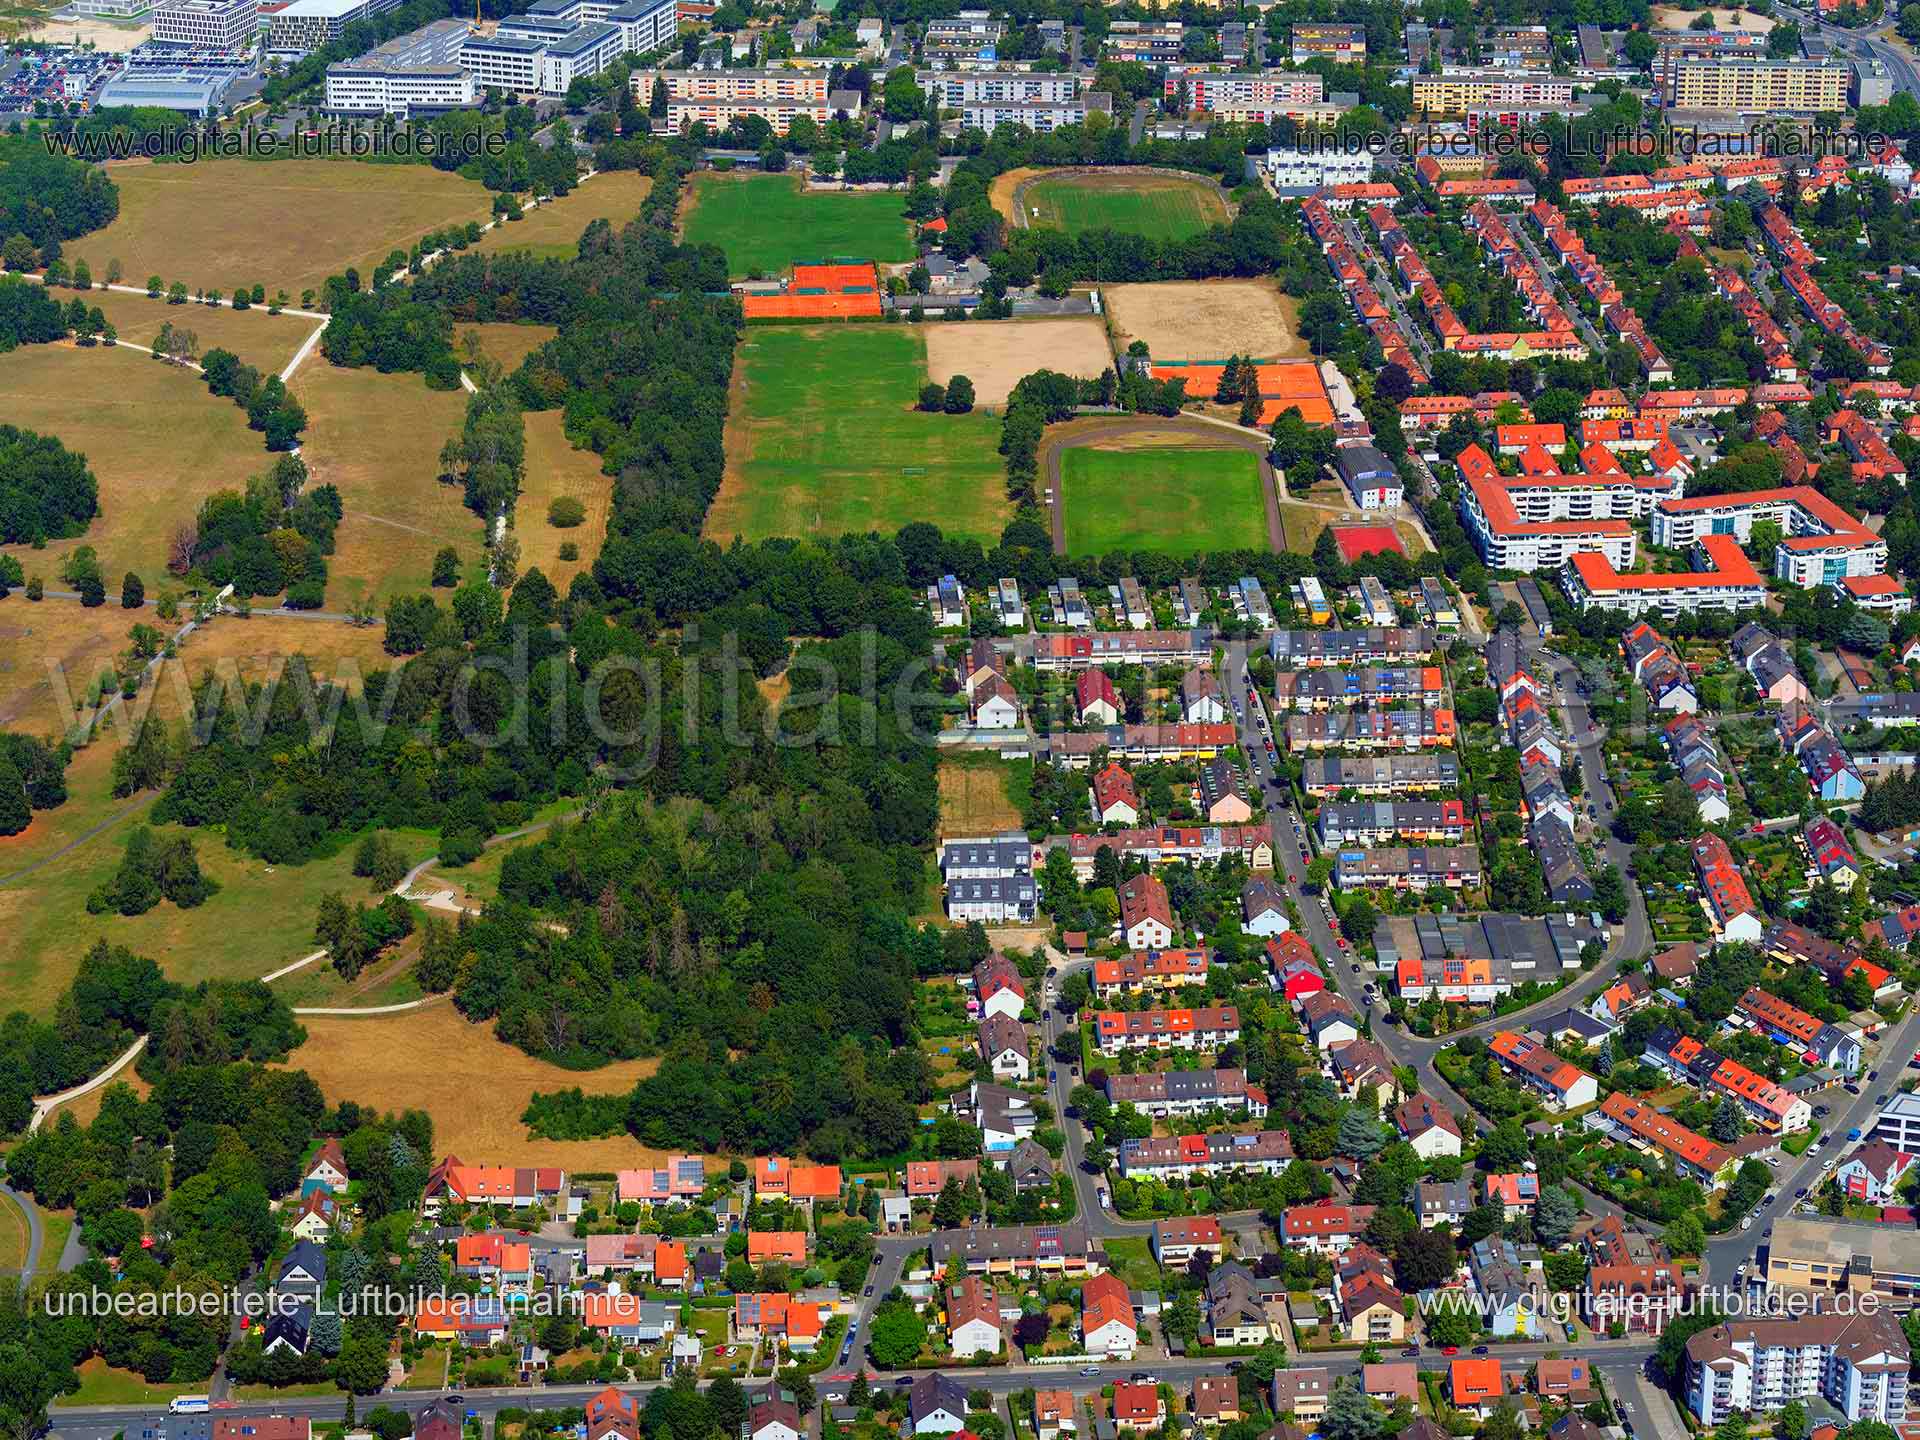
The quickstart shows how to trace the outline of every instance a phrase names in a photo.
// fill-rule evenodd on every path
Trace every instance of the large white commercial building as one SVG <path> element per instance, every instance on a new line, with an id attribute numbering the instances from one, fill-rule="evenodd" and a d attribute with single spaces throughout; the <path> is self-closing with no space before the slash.
<path id="1" fill-rule="evenodd" d="M 177 0 L 152 15 L 153 40 L 163 43 L 234 51 L 250 46 L 258 31 L 258 0 Z"/>
<path id="2" fill-rule="evenodd" d="M 457 64 L 401 66 L 373 60 L 358 60 L 330 66 L 325 77 L 325 109 L 338 114 L 384 114 L 404 118 L 414 114 L 474 108 L 480 99 L 472 73 Z"/>
<path id="3" fill-rule="evenodd" d="M 355 59 L 330 66 L 326 74 L 325 109 L 342 114 L 386 114 L 402 117 L 419 112 L 433 112 L 473 107 L 480 96 L 472 77 L 458 62 L 472 29 L 465 20 L 443 18 L 396 38 Z"/>
<path id="4" fill-rule="evenodd" d="M 576 26 L 589 23 L 611 23 L 621 29 L 623 51 L 633 54 L 646 54 L 673 43 L 678 33 L 678 0 L 631 0 L 618 4 L 611 0 L 535 0 L 526 11 L 527 16 Z"/>
<path id="5" fill-rule="evenodd" d="M 285 7 L 269 17 L 267 48 L 271 59 L 297 60 L 314 50 L 338 40 L 347 25 L 374 17 L 398 7 L 399 0 L 293 0 Z"/>
<path id="6" fill-rule="evenodd" d="M 542 40 L 516 35 L 481 36 L 476 34 L 465 41 L 459 62 L 478 86 L 516 93 L 530 93 L 538 88 L 546 45 Z"/>

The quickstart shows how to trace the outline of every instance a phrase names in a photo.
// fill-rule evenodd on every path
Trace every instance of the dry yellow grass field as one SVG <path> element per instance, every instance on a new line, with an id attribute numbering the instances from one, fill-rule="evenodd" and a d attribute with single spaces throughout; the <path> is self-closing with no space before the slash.
<path id="1" fill-rule="evenodd" d="M 977 405 L 1003 406 L 1019 379 L 1041 367 L 1082 378 L 1096 378 L 1114 362 L 1102 323 L 1090 316 L 1082 318 L 931 323 L 921 328 L 927 344 L 927 367 L 930 379 L 945 385 L 955 374 L 964 374 L 974 383 Z"/>
<path id="2" fill-rule="evenodd" d="M 517 369 L 526 356 L 557 334 L 557 327 L 531 324 L 492 323 L 455 327 L 455 351 L 464 358 L 467 338 L 473 337 L 484 355 L 501 366 L 503 371 L 509 373 Z"/>
<path id="3" fill-rule="evenodd" d="M 538 567 L 563 595 L 575 574 L 590 567 L 604 543 L 611 505 L 613 478 L 602 473 L 600 456 L 590 450 L 575 449 L 563 432 L 561 410 L 530 412 L 525 417 L 527 449 L 526 480 L 516 506 L 514 531 L 521 544 L 521 571 Z M 548 523 L 548 507 L 553 500 L 570 496 L 580 500 L 586 511 L 586 523 L 563 529 Z M 561 560 L 558 549 L 568 542 L 578 547 L 575 560 Z"/>
<path id="4" fill-rule="evenodd" d="M 943 836 L 984 836 L 1022 829 L 1022 816 L 1009 797 L 1002 762 L 980 764 L 943 757 L 938 769 L 940 831 Z"/>
<path id="5" fill-rule="evenodd" d="M 485 252 L 524 249 L 543 257 L 570 258 L 577 254 L 577 241 L 587 226 L 597 219 L 607 219 L 616 231 L 637 217 L 640 205 L 652 188 L 652 178 L 630 170 L 600 172 L 574 189 L 567 197 L 540 205 L 517 222 L 505 223 L 488 232 L 474 249 Z"/>
<path id="6" fill-rule="evenodd" d="M 139 295 L 97 289 L 81 297 L 91 306 L 98 306 L 117 330 L 120 339 L 150 348 L 163 322 L 195 333 L 201 353 L 217 347 L 227 349 L 265 374 L 277 376 L 320 322 L 290 315 L 269 315 L 264 306 L 236 312 L 229 306 L 212 307 L 190 303 L 177 306 Z M 58 290 L 63 303 L 79 295 L 76 291 Z"/>
<path id="7" fill-rule="evenodd" d="M 141 575 L 151 595 L 165 578 L 166 541 L 180 522 L 191 520 L 203 499 L 222 489 L 243 489 L 249 476 L 270 470 L 273 458 L 232 401 L 210 395 L 198 374 L 121 347 L 80 348 L 63 344 L 20 348 L 0 363 L 0 414 L 9 423 L 58 437 L 70 449 L 84 454 L 99 484 L 101 513 L 83 535 L 35 551 L 24 545 L 0 547 L 16 556 L 29 577 L 39 574 L 52 586 L 63 558 L 82 543 L 96 548 L 111 596 L 117 597 L 121 577 L 130 569 Z"/>
<path id="8" fill-rule="evenodd" d="M 68 769 L 68 803 L 37 814 L 26 832 L 0 839 L 0 986 L 13 1006 L 47 1014 L 88 946 L 99 937 L 149 956 L 179 980 L 254 977 L 311 952 L 314 907 L 327 889 L 360 896 L 366 883 L 351 877 L 351 847 L 338 856 L 297 867 L 273 867 L 231 851 L 217 833 L 192 832 L 203 869 L 221 885 L 220 893 L 191 911 L 164 904 L 142 916 L 88 915 L 85 897 L 119 865 L 128 832 L 157 796 L 114 797 L 111 793 L 111 760 L 124 735 L 110 720 L 94 743 L 76 754 Z M 211 673 L 264 679 L 269 664 L 293 653 L 305 654 L 319 676 L 351 679 L 386 663 L 378 629 L 295 619 L 222 617 L 187 641 L 179 659 L 149 692 L 152 714 L 173 724 L 183 703 L 177 684 Z M 130 618 L 117 608 L 85 611 L 70 602 L 49 601 L 25 613 L 37 621 L 58 605 L 73 616 L 96 620 L 81 637 L 103 660 L 119 647 Z M 46 654 L 63 654 L 68 639 L 55 624 L 5 642 L 15 669 L 0 674 L 8 682 L 36 670 Z M 52 734 L 58 727 L 34 722 L 52 713 L 47 690 L 37 694 L 21 680 L 7 694 L 32 700 L 9 728 Z M 432 842 L 401 836 L 402 847 L 424 856 Z M 8 601 L 6 622 L 20 616 Z"/>
<path id="9" fill-rule="evenodd" d="M 588 1141 L 531 1140 L 520 1117 L 531 1094 L 577 1086 L 591 1093 L 621 1093 L 658 1068 L 658 1059 L 629 1061 L 588 1072 L 564 1071 L 494 1039 L 491 1025 L 477 1026 L 464 1019 L 449 1001 L 405 1013 L 367 1018 L 306 1017 L 309 1039 L 287 1062 L 310 1073 L 331 1101 L 349 1097 L 380 1108 L 422 1108 L 434 1118 L 436 1151 L 457 1153 L 470 1163 L 559 1165 L 573 1171 L 602 1171 L 656 1162 L 664 1155 L 625 1137 Z"/>
<path id="10" fill-rule="evenodd" d="M 1114 329 L 1117 348 L 1123 351 L 1135 338 L 1147 341 L 1155 361 L 1223 359 L 1236 354 L 1259 360 L 1298 358 L 1311 352 L 1297 330 L 1297 303 L 1269 280 L 1223 280 L 1215 281 L 1176 281 L 1108 286 L 1102 291 Z"/>
<path id="11" fill-rule="evenodd" d="M 440 449 L 461 427 L 465 409 L 465 392 L 430 390 L 419 376 L 336 367 L 317 357 L 298 372 L 291 388 L 310 416 L 303 449 L 312 485 L 332 483 L 340 489 L 344 511 L 326 593 L 330 610 L 367 597 L 381 606 L 395 594 L 427 591 L 434 556 L 443 545 L 454 545 L 470 567 L 477 567 L 484 543 L 484 523 L 464 505 L 460 488 L 438 481 Z"/>
<path id="12" fill-rule="evenodd" d="M 320 287 L 329 276 L 356 266 L 365 284 L 392 249 L 406 250 L 423 235 L 452 223 L 488 219 L 491 195 L 477 182 L 421 165 L 376 165 L 327 160 L 203 161 L 194 164 L 115 167 L 121 202 L 118 219 L 79 248 L 99 276 L 110 259 L 121 260 L 126 284 L 143 285 L 150 273 L 197 288 L 231 289 L 243 284 L 286 289 L 297 304 L 304 289 Z"/>
<path id="13" fill-rule="evenodd" d="M 112 1083 L 92 1091 L 58 1108 L 49 1118 L 49 1123 L 56 1121 L 60 1115 L 71 1114 L 80 1125 L 89 1126 L 98 1115 L 108 1093 L 114 1085 L 125 1083 L 142 1099 L 151 1092 L 151 1086 L 137 1075 L 133 1066 L 129 1065 L 117 1075 Z"/>

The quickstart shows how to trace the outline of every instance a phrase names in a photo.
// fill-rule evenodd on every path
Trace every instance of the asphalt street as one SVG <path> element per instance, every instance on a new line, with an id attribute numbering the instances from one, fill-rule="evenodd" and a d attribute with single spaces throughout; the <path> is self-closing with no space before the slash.
<path id="1" fill-rule="evenodd" d="M 962 1379 L 969 1389 L 983 1389 L 1000 1398 L 1031 1386 L 1047 1385 L 1085 1394 L 1142 1370 L 1178 1388 L 1189 1386 L 1195 1376 L 1224 1374 L 1227 1362 L 1172 1359 L 1156 1361 L 1114 1361 L 1098 1367 L 1099 1375 L 1082 1375 L 1080 1366 L 1013 1364 L 995 1367 L 945 1367 L 942 1372 Z M 186 1417 L 169 1417 L 162 1406 L 98 1406 L 55 1410 L 52 1432 L 64 1440 L 109 1440 L 123 1430 L 128 1440 L 187 1440 Z M 507 1408 L 561 1408 L 580 1404 L 605 1386 L 546 1386 L 540 1389 L 478 1389 L 459 1392 L 468 1411 L 485 1419 Z M 272 1403 L 242 1403 L 218 1408 L 221 1418 L 246 1418 L 272 1415 L 305 1416 L 317 1423 L 344 1417 L 344 1400 L 332 1398 L 288 1397 Z M 1586 1353 L 1618 1383 L 1641 1371 L 1654 1348 L 1645 1340 L 1589 1346 Z M 378 1404 L 417 1413 L 442 1392 L 410 1391 L 362 1398 L 357 1407 L 361 1417 Z M 1565 1353 L 1565 1348 L 1533 1343 L 1496 1346 L 1499 1356 L 1523 1368 L 1541 1357 Z M 851 1374 L 836 1371 L 814 1380 L 817 1395 L 822 1404 L 844 1399 Z M 1356 1352 L 1325 1356 L 1319 1363 L 1335 1376 L 1358 1373 L 1361 1363 Z M 909 1384 L 913 1375 L 868 1371 L 877 1389 Z M 659 1386 L 657 1382 L 620 1385 L 622 1391 L 643 1396 Z M 1429 1352 L 1428 1365 L 1439 1360 Z"/>

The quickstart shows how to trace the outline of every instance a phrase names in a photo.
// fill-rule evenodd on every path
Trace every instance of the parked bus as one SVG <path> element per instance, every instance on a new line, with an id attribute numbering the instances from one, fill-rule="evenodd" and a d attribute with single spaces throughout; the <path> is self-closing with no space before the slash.
<path id="1" fill-rule="evenodd" d="M 169 1414 L 195 1414 L 207 1412 L 210 1408 L 210 1397 L 206 1395 L 184 1395 L 173 1398 L 169 1404 Z"/>

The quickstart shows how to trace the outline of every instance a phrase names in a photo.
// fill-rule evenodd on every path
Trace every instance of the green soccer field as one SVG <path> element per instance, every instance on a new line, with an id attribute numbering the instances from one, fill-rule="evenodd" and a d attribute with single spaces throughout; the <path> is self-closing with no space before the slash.
<path id="1" fill-rule="evenodd" d="M 870 259 L 882 264 L 908 261 L 915 255 L 900 193 L 806 193 L 795 176 L 725 176 L 703 171 L 691 180 L 692 193 L 683 227 L 686 244 L 713 244 L 726 252 L 731 276 L 776 275 L 788 270 L 794 262 L 839 257 Z"/>
<path id="2" fill-rule="evenodd" d="M 1061 480 L 1064 494 L 1067 553 L 1075 555 L 1141 550 L 1183 555 L 1237 549 L 1267 550 L 1268 539 L 1257 457 L 1242 449 L 1170 448 L 1115 449 L 1070 448 L 1062 454 Z"/>
<path id="3" fill-rule="evenodd" d="M 1184 180 L 1169 176 L 1120 173 L 1070 176 L 1036 181 L 1022 195 L 1031 225 L 1059 227 L 1071 233 L 1103 228 L 1138 234 L 1157 240 L 1183 240 L 1229 218 L 1215 187 L 1198 180 Z"/>
<path id="4" fill-rule="evenodd" d="M 730 464 L 709 516 L 706 533 L 718 539 L 894 530 L 910 521 L 930 521 L 950 535 L 974 536 L 992 544 L 1009 514 L 997 418 L 980 411 L 958 417 L 914 410 L 919 388 L 927 379 L 925 341 L 917 330 L 876 325 L 838 327 L 749 327 L 737 355 L 744 397 L 728 420 L 726 444 Z"/>

